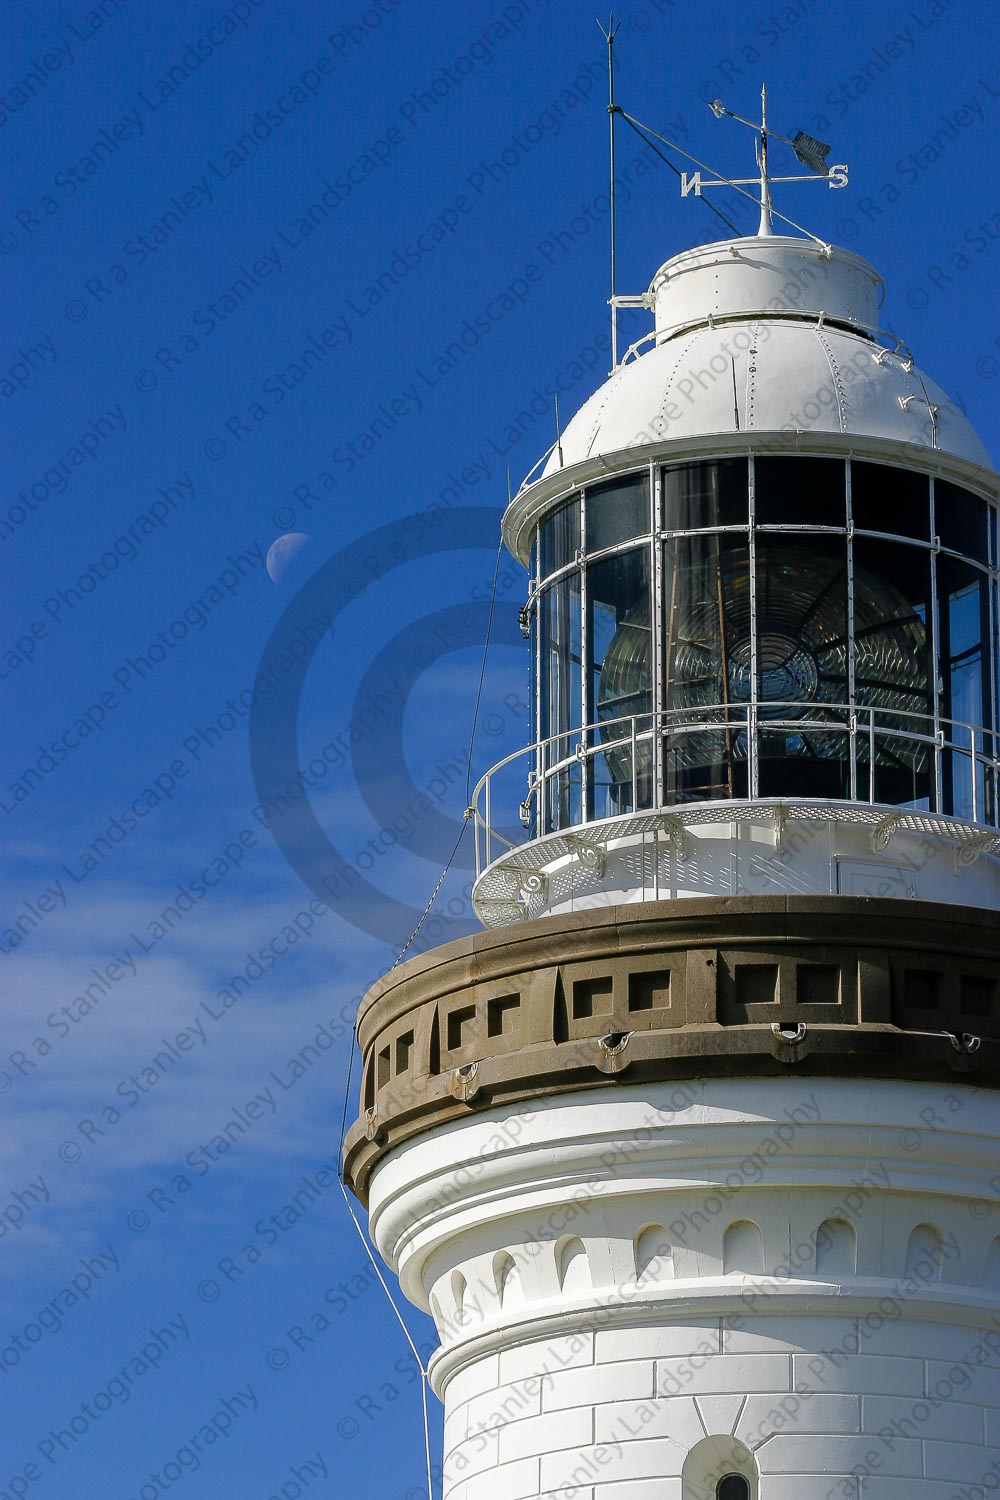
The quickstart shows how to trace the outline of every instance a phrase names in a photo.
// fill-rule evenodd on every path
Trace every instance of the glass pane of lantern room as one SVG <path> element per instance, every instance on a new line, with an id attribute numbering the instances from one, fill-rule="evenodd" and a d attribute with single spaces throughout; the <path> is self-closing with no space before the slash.
<path id="1" fill-rule="evenodd" d="M 989 725 L 991 712 L 987 676 L 983 669 L 985 628 L 988 622 L 988 577 L 978 569 L 941 553 L 938 560 L 938 609 L 942 716 L 953 723 L 945 726 L 945 740 L 950 744 L 945 753 L 945 811 L 969 820 L 974 812 L 972 741 L 980 754 L 990 739 L 980 731 Z M 976 813 L 982 815 L 983 805 L 982 767 L 977 766 Z"/>
<path id="2" fill-rule="evenodd" d="M 935 525 L 942 547 L 983 563 L 988 563 L 988 508 L 982 499 L 954 485 L 938 480 L 935 484 Z"/>
<path id="3" fill-rule="evenodd" d="M 855 701 L 861 710 L 858 715 L 858 794 L 879 803 L 927 808 L 933 806 L 933 724 L 930 554 L 921 547 L 860 537 L 853 541 L 854 587 L 854 655 Z M 876 748 L 872 765 L 871 743 Z"/>
<path id="4" fill-rule="evenodd" d="M 756 656 L 760 727 L 759 791 L 762 796 L 842 798 L 850 793 L 849 743 L 844 731 L 849 721 L 846 539 L 805 534 L 776 536 L 763 533 L 758 537 L 756 559 Z"/>
<path id="5" fill-rule="evenodd" d="M 651 522 L 650 514 L 649 478 L 648 471 L 612 483 L 586 489 L 586 551 L 590 554 L 632 539 L 649 535 Z"/>
<path id="6" fill-rule="evenodd" d="M 890 466 L 865 463 L 854 460 L 851 467 L 852 497 L 852 519 L 855 530 L 876 532 L 926 541 L 930 540 L 930 485 L 926 475 Z"/>
<path id="7" fill-rule="evenodd" d="M 838 460 L 806 457 L 758 457 L 755 462 L 755 517 L 758 525 L 772 524 L 845 528 L 846 524 L 846 472 L 844 463 Z"/>
<path id="8" fill-rule="evenodd" d="M 561 506 L 544 520 L 539 527 L 539 577 L 543 580 L 559 569 L 572 562 L 580 547 L 580 507 L 578 499 L 572 499 Z"/>
<path id="9" fill-rule="evenodd" d="M 582 720 L 582 633 L 580 571 L 574 570 L 542 590 L 539 609 L 541 634 L 540 649 L 540 734 L 543 742 L 554 736 L 552 743 L 543 748 L 544 762 L 541 769 L 547 775 L 551 767 L 575 754 Z M 581 821 L 579 761 L 552 776 L 541 790 L 540 800 L 545 809 L 543 824 L 546 832 Z"/>
<path id="10" fill-rule="evenodd" d="M 718 461 L 701 463 L 666 469 L 663 476 L 663 526 L 666 531 L 749 525 L 748 465 L 745 459 L 723 459 Z"/>
<path id="11" fill-rule="evenodd" d="M 592 758 L 590 817 L 600 818 L 650 805 L 652 750 L 652 662 L 650 573 L 648 545 L 606 558 L 587 569 L 588 619 L 588 662 L 590 677 L 590 720 L 598 724 L 596 743 L 615 746 Z M 637 754 L 633 763 L 633 720 Z"/>
<path id="12" fill-rule="evenodd" d="M 750 701 L 751 628 L 749 551 L 744 535 L 715 533 L 669 539 L 664 545 L 663 594 L 663 763 L 664 797 L 667 804 L 747 796 L 747 706 Z"/>

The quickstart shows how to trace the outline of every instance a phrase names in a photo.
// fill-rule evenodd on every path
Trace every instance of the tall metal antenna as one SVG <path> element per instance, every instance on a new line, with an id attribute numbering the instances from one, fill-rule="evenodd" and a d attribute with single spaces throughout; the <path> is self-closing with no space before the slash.
<path id="1" fill-rule="evenodd" d="M 597 23 L 607 42 L 608 53 L 610 157 L 610 232 L 611 325 L 612 368 L 617 368 L 617 328 L 616 281 L 616 171 L 615 148 L 615 119 L 616 113 L 614 91 L 614 41 L 621 23 L 616 24 L 612 11 L 606 31 L 601 22 Z"/>
<path id="2" fill-rule="evenodd" d="M 766 85 L 761 86 L 761 122 L 759 140 L 759 147 L 757 155 L 761 177 L 761 213 L 758 234 L 762 236 L 769 236 L 773 234 L 771 211 L 770 182 L 768 172 L 768 139 L 766 113 L 767 95 Z"/>

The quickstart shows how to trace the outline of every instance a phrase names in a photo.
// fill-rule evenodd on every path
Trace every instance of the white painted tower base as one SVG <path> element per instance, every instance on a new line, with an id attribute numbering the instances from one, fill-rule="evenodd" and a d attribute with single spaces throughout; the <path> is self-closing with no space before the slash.
<path id="1" fill-rule="evenodd" d="M 413 1302 L 433 1312 L 442 1341 L 430 1372 L 446 1409 L 443 1495 L 448 1500 L 709 1500 L 722 1473 L 741 1473 L 765 1500 L 984 1500 L 1000 1482 L 1000 1097 L 974 1087 L 878 1080 L 739 1078 L 624 1085 L 482 1112 L 392 1149 L 374 1171 L 370 1198 L 372 1234 Z"/>

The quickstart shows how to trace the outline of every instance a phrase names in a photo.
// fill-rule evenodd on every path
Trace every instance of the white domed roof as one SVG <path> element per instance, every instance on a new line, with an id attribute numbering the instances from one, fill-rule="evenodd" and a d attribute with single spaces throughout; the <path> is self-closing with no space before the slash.
<path id="1" fill-rule="evenodd" d="M 650 443 L 741 431 L 833 433 L 883 438 L 927 449 L 934 448 L 991 469 L 990 455 L 969 422 L 941 388 L 913 366 L 905 353 L 892 353 L 872 339 L 812 320 L 770 317 L 725 321 L 674 335 L 645 354 L 621 366 L 569 422 L 561 437 L 562 465 L 554 453 L 545 467 L 545 475 L 591 458 Z"/>
<path id="2" fill-rule="evenodd" d="M 914 367 L 908 350 L 887 348 L 875 335 L 883 283 L 875 270 L 855 253 L 806 239 L 764 235 L 713 243 L 677 254 L 658 270 L 644 301 L 655 313 L 655 347 L 625 362 L 575 416 L 562 434 L 561 454 L 552 454 L 544 473 L 639 445 L 746 431 L 868 436 L 944 452 L 991 469 L 989 452 L 958 408 L 935 383 Z"/>

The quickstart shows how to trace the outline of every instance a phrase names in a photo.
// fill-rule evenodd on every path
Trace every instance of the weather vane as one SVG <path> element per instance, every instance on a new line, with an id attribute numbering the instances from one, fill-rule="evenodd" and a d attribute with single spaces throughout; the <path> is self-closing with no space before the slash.
<path id="1" fill-rule="evenodd" d="M 761 88 L 761 118 L 759 123 L 747 119 L 726 108 L 719 99 L 710 102 L 709 107 L 718 119 L 728 117 L 749 127 L 758 137 L 755 147 L 759 172 L 757 176 L 745 179 L 703 178 L 701 170 L 681 173 L 680 191 L 683 198 L 692 193 L 700 197 L 706 187 L 731 187 L 741 190 L 754 185 L 759 188 L 761 216 L 758 233 L 765 236 L 772 233 L 772 212 L 795 228 L 801 228 L 772 208 L 771 183 L 826 180 L 830 188 L 842 188 L 848 184 L 848 168 L 846 164 L 828 165 L 826 159 L 832 147 L 800 130 L 792 139 L 771 129 L 767 123 L 767 85 Z M 779 140 L 791 147 L 799 161 L 809 169 L 809 174 L 771 175 L 768 163 L 768 137 Z"/>
<path id="2" fill-rule="evenodd" d="M 708 104 L 718 120 L 726 116 L 754 130 L 758 176 L 733 180 L 720 174 L 706 177 L 703 173 L 715 173 L 715 169 L 659 132 L 644 124 L 616 103 L 614 83 L 615 66 L 614 45 L 619 26 L 612 12 L 607 26 L 597 23 L 607 43 L 609 88 L 607 109 L 610 117 L 610 216 L 611 290 L 610 298 L 612 371 L 618 366 L 618 316 L 619 310 L 649 307 L 648 294 L 621 296 L 617 291 L 615 124 L 618 118 L 628 124 L 644 143 L 679 178 L 681 197 L 697 196 L 738 238 L 742 232 L 720 206 L 703 197 L 705 188 L 726 187 L 760 205 L 759 236 L 773 236 L 772 218 L 778 219 L 819 244 L 827 255 L 831 249 L 818 235 L 772 207 L 771 189 L 772 183 L 825 180 L 830 188 L 842 188 L 848 185 L 848 168 L 846 164 L 829 165 L 826 158 L 833 147 L 801 130 L 790 138 L 770 128 L 767 122 L 767 85 L 761 88 L 761 117 L 759 123 L 733 113 L 717 98 Z M 809 169 L 807 174 L 772 175 L 768 165 L 768 142 L 772 138 L 790 146 L 799 162 Z M 660 148 L 664 146 L 693 164 L 697 171 L 682 171 Z M 756 195 L 746 190 L 754 186 Z"/>

